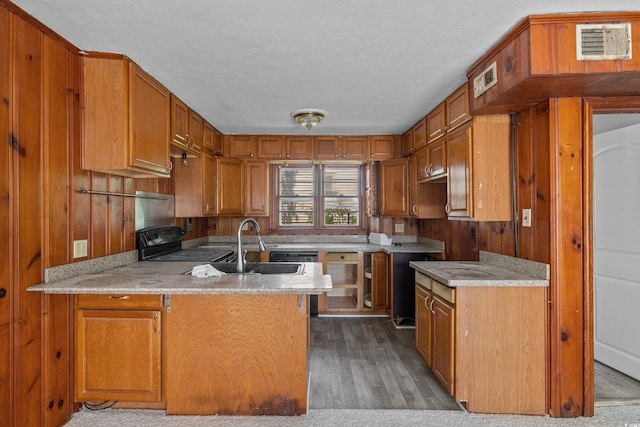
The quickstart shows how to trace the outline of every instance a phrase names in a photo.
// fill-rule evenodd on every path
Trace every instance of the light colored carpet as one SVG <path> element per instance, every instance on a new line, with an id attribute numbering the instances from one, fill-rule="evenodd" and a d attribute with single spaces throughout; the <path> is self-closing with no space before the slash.
<path id="1" fill-rule="evenodd" d="M 379 427 L 432 426 L 446 427 L 459 426 L 603 426 L 640 427 L 640 405 L 626 405 L 624 406 L 606 406 L 596 407 L 595 416 L 567 419 L 560 419 L 543 416 L 492 415 L 478 414 L 471 414 L 459 411 L 386 410 L 311 410 L 305 416 L 287 417 L 261 416 L 257 417 L 239 416 L 186 416 L 166 415 L 164 411 L 150 410 L 110 409 L 95 411 L 85 409 L 75 414 L 65 426 L 72 427 L 88 427 L 157 426 L 162 427 L 185 426 L 191 427 L 218 426 L 274 427 L 357 426 Z"/>

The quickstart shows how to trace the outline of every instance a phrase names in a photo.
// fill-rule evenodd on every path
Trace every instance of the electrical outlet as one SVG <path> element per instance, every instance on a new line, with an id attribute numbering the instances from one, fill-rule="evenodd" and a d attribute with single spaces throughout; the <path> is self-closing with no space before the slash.
<path id="1" fill-rule="evenodd" d="M 75 240 L 74 243 L 74 258 L 78 258 L 87 257 L 88 253 L 88 248 L 87 250 L 88 243 L 88 239 L 83 239 L 85 240 Z"/>
<path id="2" fill-rule="evenodd" d="M 247 223 L 245 223 L 242 228 L 242 231 L 246 231 L 249 230 L 249 224 Z"/>
<path id="3" fill-rule="evenodd" d="M 404 224 L 402 223 L 398 223 L 396 224 L 395 225 L 395 232 L 398 233 L 404 233 Z"/>
<path id="4" fill-rule="evenodd" d="M 523 209 L 522 212 L 522 226 L 525 227 L 531 227 L 531 209 Z"/>

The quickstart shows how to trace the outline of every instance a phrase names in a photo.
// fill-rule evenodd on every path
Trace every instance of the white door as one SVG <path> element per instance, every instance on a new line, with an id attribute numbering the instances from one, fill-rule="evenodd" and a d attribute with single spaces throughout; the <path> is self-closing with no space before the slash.
<path id="1" fill-rule="evenodd" d="M 609 121 L 608 115 L 594 115 L 593 155 L 594 251 L 594 288 L 595 359 L 621 372 L 640 380 L 640 125 L 637 124 L 596 134 L 598 120 Z M 640 115 L 634 114 L 629 117 L 635 116 L 636 123 L 640 122 Z"/>

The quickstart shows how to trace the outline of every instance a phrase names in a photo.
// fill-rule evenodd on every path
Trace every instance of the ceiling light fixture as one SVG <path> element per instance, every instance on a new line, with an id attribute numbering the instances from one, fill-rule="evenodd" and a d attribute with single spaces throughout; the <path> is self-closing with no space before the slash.
<path id="1" fill-rule="evenodd" d="M 313 127 L 319 124 L 323 120 L 327 113 L 325 111 L 316 109 L 310 109 L 300 109 L 295 111 L 291 113 L 292 118 L 299 124 L 305 127 L 310 130 Z"/>

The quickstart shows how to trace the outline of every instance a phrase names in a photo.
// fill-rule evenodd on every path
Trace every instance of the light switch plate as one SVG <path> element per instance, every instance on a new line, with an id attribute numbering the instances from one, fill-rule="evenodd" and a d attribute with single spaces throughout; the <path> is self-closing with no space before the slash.
<path id="1" fill-rule="evenodd" d="M 78 258 L 87 257 L 88 253 L 88 249 L 87 248 L 88 244 L 88 240 L 86 239 L 82 239 L 84 240 L 75 240 L 74 243 L 74 258 Z"/>
<path id="2" fill-rule="evenodd" d="M 522 212 L 522 226 L 525 227 L 531 227 L 531 209 L 523 209 Z"/>

